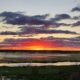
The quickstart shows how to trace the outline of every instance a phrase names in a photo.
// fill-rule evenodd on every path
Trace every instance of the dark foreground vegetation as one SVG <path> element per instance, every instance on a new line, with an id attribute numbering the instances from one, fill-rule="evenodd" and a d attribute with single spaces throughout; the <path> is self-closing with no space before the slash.
<path id="1" fill-rule="evenodd" d="M 27 66 L 29 67 L 0 67 L 0 80 L 80 80 L 80 66 L 50 66 L 36 67 L 31 67 Z"/>

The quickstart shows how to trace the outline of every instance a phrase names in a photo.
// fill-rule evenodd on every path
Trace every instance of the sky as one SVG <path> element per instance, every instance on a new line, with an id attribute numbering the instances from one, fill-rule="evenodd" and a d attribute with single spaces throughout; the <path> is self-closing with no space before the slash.
<path id="1" fill-rule="evenodd" d="M 55 15 L 57 13 L 63 13 L 69 10 L 74 7 L 74 5 L 78 4 L 74 1 L 76 0 L 59 0 L 61 1 L 57 0 L 1 0 L 0 3 L 0 11 L 22 11 L 27 13 L 28 14 L 34 15 L 35 13 L 35 15 L 38 14 L 36 15 L 40 14 L 44 14 L 48 13 L 52 15 Z"/>
<path id="2" fill-rule="evenodd" d="M 65 51 L 69 50 L 73 51 L 72 50 L 76 51 L 76 50 L 80 51 L 80 1 L 78 0 L 0 0 L 0 50 L 6 49 L 13 50 L 61 50 Z"/>

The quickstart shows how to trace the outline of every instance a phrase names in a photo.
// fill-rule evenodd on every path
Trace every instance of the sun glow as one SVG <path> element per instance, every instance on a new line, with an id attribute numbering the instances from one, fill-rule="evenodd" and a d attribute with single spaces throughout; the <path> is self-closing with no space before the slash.
<path id="1" fill-rule="evenodd" d="M 31 46 L 26 49 L 30 50 L 46 50 L 46 48 L 42 46 Z"/>
<path id="2" fill-rule="evenodd" d="M 21 42 L 15 45 L 8 44 L 7 43 L 5 47 L 0 48 L 0 50 L 6 50 L 4 49 L 11 50 L 56 50 L 69 51 L 80 51 L 80 47 L 72 47 L 63 45 L 60 43 L 56 41 L 46 40 L 42 40 L 36 39 L 32 40 L 34 39 L 30 40 L 29 40 L 22 42 Z"/>
<path id="3" fill-rule="evenodd" d="M 38 40 L 33 40 L 24 44 L 24 48 L 26 48 L 28 50 L 47 50 L 52 47 L 52 43 L 50 41 Z"/>

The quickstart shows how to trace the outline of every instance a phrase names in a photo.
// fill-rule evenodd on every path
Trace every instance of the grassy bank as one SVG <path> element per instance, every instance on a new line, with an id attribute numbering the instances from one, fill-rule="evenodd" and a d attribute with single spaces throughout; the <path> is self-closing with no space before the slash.
<path id="1" fill-rule="evenodd" d="M 22 80 L 80 80 L 80 66 L 49 66 L 45 67 L 46 66 L 42 67 L 0 67 L 0 75 L 11 77 L 14 77 L 15 75 L 15 78 L 20 77 L 22 77 Z M 17 79 L 16 79 L 14 80 L 19 80 Z"/>

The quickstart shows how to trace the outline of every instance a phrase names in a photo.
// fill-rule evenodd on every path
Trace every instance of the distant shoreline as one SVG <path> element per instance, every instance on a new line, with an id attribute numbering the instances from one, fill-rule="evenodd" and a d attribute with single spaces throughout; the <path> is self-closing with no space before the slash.
<path id="1" fill-rule="evenodd" d="M 0 52 L 38 52 L 43 53 L 44 52 L 48 53 L 48 52 L 52 53 L 56 52 L 54 53 L 60 53 L 58 52 L 63 53 L 74 53 L 72 52 L 80 53 L 80 51 L 68 51 L 56 50 L 0 50 Z"/>

